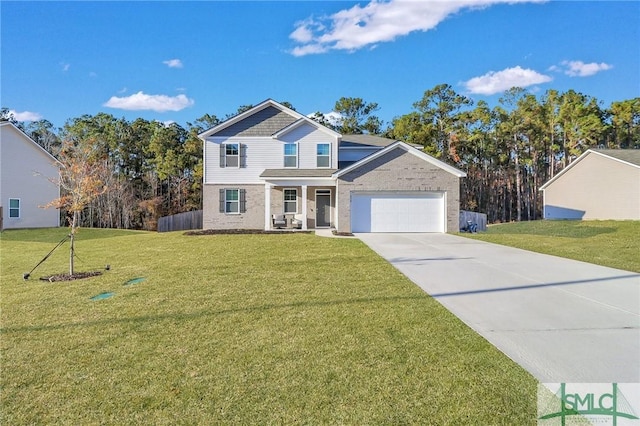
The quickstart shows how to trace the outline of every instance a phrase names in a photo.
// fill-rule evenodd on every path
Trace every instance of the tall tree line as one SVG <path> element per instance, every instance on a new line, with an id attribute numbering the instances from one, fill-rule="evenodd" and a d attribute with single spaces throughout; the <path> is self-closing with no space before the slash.
<path id="1" fill-rule="evenodd" d="M 640 149 L 640 98 L 613 102 L 609 108 L 603 108 L 595 98 L 572 90 L 562 93 L 552 89 L 537 97 L 521 88 L 513 88 L 505 92 L 493 109 L 483 100 L 474 105 L 472 100 L 455 92 L 450 85 L 442 84 L 424 92 L 423 98 L 413 104 L 414 111 L 394 119 L 386 131 L 386 136 L 421 146 L 428 153 L 466 172 L 468 177 L 462 180 L 461 201 L 463 209 L 487 213 L 490 223 L 541 219 L 542 201 L 539 187 L 590 148 Z"/>
<path id="2" fill-rule="evenodd" d="M 493 109 L 484 100 L 475 103 L 445 83 L 428 90 L 413 105 L 413 111 L 393 119 L 386 127 L 376 114 L 379 105 L 359 98 L 342 97 L 335 103 L 334 110 L 343 118 L 331 121 L 320 112 L 312 118 L 341 133 L 369 133 L 404 141 L 466 172 L 468 177 L 462 180 L 461 201 L 463 209 L 487 213 L 489 222 L 499 222 L 540 219 L 542 206 L 538 188 L 589 148 L 640 149 L 640 98 L 614 102 L 606 109 L 595 98 L 572 90 L 562 93 L 551 89 L 538 97 L 520 88 L 513 88 L 505 92 Z M 155 229 L 159 217 L 201 208 L 203 169 L 202 144 L 197 135 L 221 122 L 215 115 L 206 114 L 183 127 L 175 123 L 168 124 L 140 119 L 130 121 L 104 113 L 69 119 L 60 130 L 47 120 L 24 123 L 16 122 L 7 109 L 1 109 L 0 120 L 11 120 L 50 153 L 58 156 L 63 140 L 91 150 L 101 162 L 101 180 L 107 188 L 81 213 L 80 226 L 141 229 Z M 250 109 L 251 105 L 241 105 L 236 113 Z M 293 109 L 289 102 L 282 103 Z"/>

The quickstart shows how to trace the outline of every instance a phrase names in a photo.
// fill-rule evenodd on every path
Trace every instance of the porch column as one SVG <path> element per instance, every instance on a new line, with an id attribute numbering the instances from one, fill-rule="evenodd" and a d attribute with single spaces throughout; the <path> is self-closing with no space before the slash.
<path id="1" fill-rule="evenodd" d="M 303 216 L 302 227 L 303 230 L 307 230 L 307 185 L 302 185 L 302 212 Z"/>
<path id="2" fill-rule="evenodd" d="M 333 226 L 336 231 L 340 231 L 339 222 L 339 199 L 338 194 L 339 184 L 337 181 L 336 184 L 333 195 L 334 199 L 333 217 L 334 221 L 334 226 Z"/>
<path id="3" fill-rule="evenodd" d="M 271 229 L 271 190 L 272 186 L 268 183 L 265 183 L 265 206 L 264 210 L 265 214 L 264 220 L 265 219 L 264 229 L 268 231 Z"/>

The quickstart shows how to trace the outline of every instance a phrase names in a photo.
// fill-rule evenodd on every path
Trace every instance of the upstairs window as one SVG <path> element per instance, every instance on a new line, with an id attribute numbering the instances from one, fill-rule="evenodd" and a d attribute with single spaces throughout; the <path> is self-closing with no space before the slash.
<path id="1" fill-rule="evenodd" d="M 220 168 L 230 167 L 232 168 L 245 167 L 244 161 L 246 148 L 245 145 L 237 143 L 230 143 L 226 144 L 220 144 Z"/>
<path id="2" fill-rule="evenodd" d="M 297 189 L 284 189 L 284 213 L 297 213 Z"/>
<path id="3" fill-rule="evenodd" d="M 317 144 L 317 168 L 326 168 L 330 167 L 330 144 Z"/>
<path id="4" fill-rule="evenodd" d="M 20 218 L 20 200 L 18 199 L 9 199 L 9 218 Z"/>
<path id="5" fill-rule="evenodd" d="M 284 145 L 284 167 L 297 167 L 298 163 L 297 148 L 297 144 L 293 143 L 288 143 Z"/>
<path id="6" fill-rule="evenodd" d="M 225 151 L 226 167 L 238 167 L 239 163 L 239 149 L 238 144 L 225 144 Z"/>

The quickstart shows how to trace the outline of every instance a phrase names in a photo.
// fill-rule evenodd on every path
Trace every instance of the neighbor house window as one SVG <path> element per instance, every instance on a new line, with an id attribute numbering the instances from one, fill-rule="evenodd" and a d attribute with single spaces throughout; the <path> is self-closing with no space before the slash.
<path id="1" fill-rule="evenodd" d="M 220 212 L 230 214 L 244 213 L 246 210 L 246 191 L 243 189 L 229 188 L 220 189 Z"/>
<path id="2" fill-rule="evenodd" d="M 298 162 L 297 151 L 297 145 L 294 143 L 288 143 L 284 145 L 284 167 L 297 167 Z"/>
<path id="3" fill-rule="evenodd" d="M 297 213 L 297 189 L 284 189 L 284 213 Z"/>
<path id="4" fill-rule="evenodd" d="M 317 144 L 317 167 L 330 167 L 330 144 Z"/>
<path id="5" fill-rule="evenodd" d="M 18 199 L 9 199 L 9 217 L 12 218 L 20 218 L 20 200 Z"/>

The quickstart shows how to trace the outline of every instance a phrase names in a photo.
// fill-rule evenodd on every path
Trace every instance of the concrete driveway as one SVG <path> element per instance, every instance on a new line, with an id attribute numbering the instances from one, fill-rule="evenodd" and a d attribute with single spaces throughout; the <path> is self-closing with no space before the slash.
<path id="1" fill-rule="evenodd" d="M 360 239 L 472 328 L 543 383 L 640 383 L 640 274 L 623 271 L 444 234 L 357 234 Z"/>

